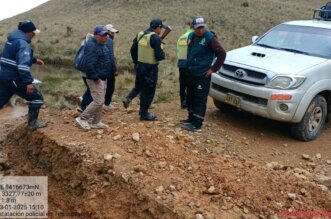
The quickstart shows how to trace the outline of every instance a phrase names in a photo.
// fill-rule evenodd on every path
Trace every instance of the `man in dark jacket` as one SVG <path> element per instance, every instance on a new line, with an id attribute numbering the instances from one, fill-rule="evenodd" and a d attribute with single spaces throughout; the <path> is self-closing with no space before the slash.
<path id="1" fill-rule="evenodd" d="M 109 110 L 110 110 L 114 108 L 112 104 L 111 103 L 115 87 L 115 77 L 118 75 L 115 60 L 113 44 L 114 35 L 119 32 L 118 30 L 114 28 L 112 24 L 108 24 L 104 26 L 107 30 L 109 36 L 105 44 L 108 48 L 111 62 L 110 65 L 111 72 L 108 73 L 107 83 L 105 97 L 105 101 L 103 107 L 104 109 Z M 93 100 L 88 86 L 86 82 L 86 74 L 83 72 L 81 72 L 82 77 L 85 84 L 87 88 L 83 95 L 81 99 L 80 107 L 77 109 L 79 112 L 83 112 L 86 108 Z M 88 41 L 94 38 L 93 34 L 88 33 L 85 40 L 82 43 L 82 45 L 85 45 L 87 41 Z"/>
<path id="2" fill-rule="evenodd" d="M 82 128 L 87 129 L 95 128 L 98 129 L 103 129 L 108 127 L 107 125 L 101 122 L 102 112 L 102 107 L 104 103 L 105 92 L 106 86 L 106 80 L 111 69 L 111 62 L 110 53 L 108 48 L 105 44 L 108 38 L 108 32 L 106 28 L 102 25 L 97 25 L 94 29 L 94 37 L 86 42 L 84 50 L 84 54 L 82 60 L 82 71 L 86 76 L 86 82 L 91 93 L 93 100 L 76 120 L 76 121 Z M 92 124 L 90 126 L 88 122 L 89 118 L 93 118 Z"/>
<path id="3" fill-rule="evenodd" d="M 34 57 L 32 48 L 30 46 L 31 41 L 34 36 L 40 32 L 30 20 L 19 22 L 18 29 L 8 34 L 7 42 L 4 47 L 0 61 L 0 108 L 2 108 L 9 100 L 14 93 L 28 101 L 29 101 L 28 122 L 28 127 L 31 129 L 44 128 L 46 124 L 38 120 L 39 111 L 44 102 L 42 94 L 33 86 L 33 78 L 30 72 L 30 68 L 32 64 L 44 65 L 43 61 Z"/>
<path id="4" fill-rule="evenodd" d="M 116 83 L 115 77 L 119 75 L 118 74 L 116 66 L 114 51 L 114 40 L 115 34 L 119 33 L 120 32 L 116 29 L 114 27 L 112 24 L 108 24 L 104 27 L 108 30 L 109 37 L 106 43 L 106 44 L 109 48 L 111 55 L 112 65 L 112 69 L 107 79 L 107 87 L 105 97 L 104 109 L 110 110 L 114 108 L 114 106 L 110 103 L 112 102 L 112 98 L 115 88 L 115 81 Z"/>
<path id="5" fill-rule="evenodd" d="M 140 112 L 139 110 L 140 119 L 146 121 L 152 121 L 156 120 L 156 116 L 149 113 L 148 110 L 154 98 L 158 76 L 158 67 L 159 61 L 163 60 L 165 56 L 164 52 L 161 46 L 162 44 L 162 40 L 159 35 L 161 34 L 161 28 L 163 28 L 162 20 L 155 18 L 150 23 L 150 27 L 146 30 L 139 33 L 138 34 L 133 41 L 133 44 L 131 48 L 131 56 L 135 65 L 136 75 L 135 86 L 128 95 L 128 96 L 123 99 L 123 104 L 126 109 L 134 97 L 135 98 L 140 92 Z"/>
<path id="6" fill-rule="evenodd" d="M 226 53 L 223 47 L 222 47 L 214 33 L 206 30 L 206 20 L 202 17 L 195 17 L 192 22 L 194 32 L 191 33 L 188 38 L 188 53 L 187 57 L 188 81 L 187 99 L 188 109 L 188 119 L 180 121 L 190 131 L 201 131 L 201 127 L 203 123 L 205 114 L 211 79 L 211 75 L 219 70 L 220 66 L 225 62 Z M 215 55 L 217 59 L 213 65 Z"/>

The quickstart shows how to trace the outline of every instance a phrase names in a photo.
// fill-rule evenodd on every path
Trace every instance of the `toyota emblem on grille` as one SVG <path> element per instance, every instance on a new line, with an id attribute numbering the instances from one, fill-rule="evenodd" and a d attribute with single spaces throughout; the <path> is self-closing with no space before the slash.
<path id="1" fill-rule="evenodd" d="M 241 79 L 242 78 L 246 77 L 247 74 L 245 70 L 241 69 L 237 69 L 235 72 L 235 75 L 236 77 Z"/>

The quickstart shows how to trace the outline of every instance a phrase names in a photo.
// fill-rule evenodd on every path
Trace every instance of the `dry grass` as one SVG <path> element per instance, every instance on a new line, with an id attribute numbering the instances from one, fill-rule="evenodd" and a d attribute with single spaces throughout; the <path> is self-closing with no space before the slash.
<path id="1" fill-rule="evenodd" d="M 320 7 L 326 1 L 316 0 L 209 0 L 204 1 L 198 0 L 167 1 L 135 0 L 53 0 L 31 11 L 0 22 L 0 47 L 2 47 L 8 32 L 15 28 L 19 20 L 32 19 L 43 32 L 32 41 L 36 54 L 45 59 L 48 63 L 63 66 L 71 66 L 74 55 L 86 33 L 91 31 L 96 24 L 113 23 L 120 31 L 115 40 L 115 49 L 120 75 L 117 81 L 116 95 L 119 97 L 125 94 L 132 86 L 134 79 L 132 75 L 132 65 L 129 51 L 132 40 L 138 32 L 147 28 L 151 18 L 156 17 L 163 19 L 164 23 L 172 25 L 174 30 L 165 41 L 166 45 L 167 60 L 163 61 L 160 66 L 160 75 L 156 101 L 167 101 L 178 96 L 178 79 L 176 65 L 176 40 L 186 29 L 185 22 L 193 16 L 200 15 L 207 17 L 210 30 L 215 31 L 226 50 L 229 50 L 249 44 L 253 35 L 260 35 L 275 25 L 288 20 L 307 19 L 312 18 L 312 10 Z M 70 89 L 82 91 L 81 81 L 76 79 L 74 84 Z M 53 77 L 53 71 L 45 73 Z M 50 90 L 46 92 L 51 92 L 53 96 L 56 94 Z M 63 81 L 68 80 L 64 75 Z M 72 75 L 70 72 L 69 79 Z"/>

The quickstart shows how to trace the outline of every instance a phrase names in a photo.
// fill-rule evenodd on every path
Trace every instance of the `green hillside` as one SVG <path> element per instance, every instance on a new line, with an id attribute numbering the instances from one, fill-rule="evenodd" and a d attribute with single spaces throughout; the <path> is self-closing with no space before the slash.
<path id="1" fill-rule="evenodd" d="M 165 50 L 167 54 L 167 60 L 160 65 L 161 70 L 165 75 L 162 79 L 167 80 L 167 75 L 173 75 L 177 72 L 176 65 L 175 42 L 180 35 L 187 28 L 185 24 L 192 16 L 201 15 L 207 18 L 210 29 L 216 33 L 227 51 L 245 45 L 250 44 L 251 36 L 261 34 L 278 23 L 291 20 L 312 18 L 312 9 L 320 8 L 326 2 L 319 0 L 208 0 L 204 1 L 192 0 L 177 1 L 173 0 L 97 0 L 52 0 L 28 12 L 0 22 L 0 49 L 5 41 L 7 33 L 14 29 L 20 20 L 29 19 L 33 20 L 42 33 L 34 39 L 33 45 L 36 50 L 36 55 L 46 60 L 47 64 L 56 64 L 62 66 L 71 66 L 72 60 L 81 41 L 85 36 L 87 32 L 91 32 L 95 24 L 104 24 L 111 23 L 121 31 L 115 38 L 115 50 L 120 73 L 127 73 L 133 70 L 129 51 L 132 40 L 138 32 L 147 28 L 152 17 L 158 17 L 163 19 L 164 23 L 173 26 L 173 31 L 166 39 Z M 125 92 L 131 85 L 133 78 L 127 77 L 121 79 L 126 87 Z M 167 88 L 172 93 L 176 93 L 176 84 Z M 171 77 L 176 81 L 177 77 Z"/>

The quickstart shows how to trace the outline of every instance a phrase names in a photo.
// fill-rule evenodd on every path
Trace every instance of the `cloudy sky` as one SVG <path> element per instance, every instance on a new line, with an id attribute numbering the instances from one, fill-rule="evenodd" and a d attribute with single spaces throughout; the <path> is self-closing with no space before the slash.
<path id="1" fill-rule="evenodd" d="M 0 6 L 1 4 L 0 11 L 0 21 L 6 18 L 8 18 L 24 12 L 29 10 L 45 2 L 50 1 L 48 0 L 0 0 Z"/>

